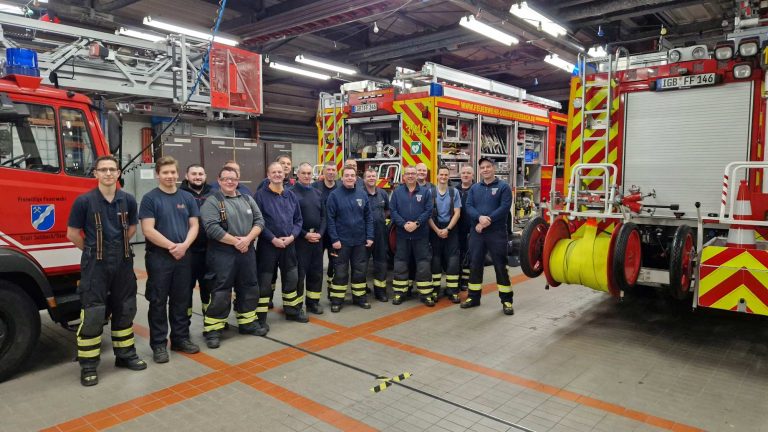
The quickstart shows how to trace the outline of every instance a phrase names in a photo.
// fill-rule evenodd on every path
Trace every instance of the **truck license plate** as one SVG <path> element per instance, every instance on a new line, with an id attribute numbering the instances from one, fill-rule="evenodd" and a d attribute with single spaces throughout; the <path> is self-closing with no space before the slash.
<path id="1" fill-rule="evenodd" d="M 700 86 L 714 85 L 716 82 L 716 73 L 706 73 L 704 74 L 690 75 L 658 79 L 656 82 L 656 90 L 658 91 L 689 88 Z"/>
<path id="2" fill-rule="evenodd" d="M 352 108 L 352 112 L 355 113 L 361 113 L 372 112 L 377 111 L 377 104 L 375 103 L 371 103 L 367 104 L 355 105 Z"/>

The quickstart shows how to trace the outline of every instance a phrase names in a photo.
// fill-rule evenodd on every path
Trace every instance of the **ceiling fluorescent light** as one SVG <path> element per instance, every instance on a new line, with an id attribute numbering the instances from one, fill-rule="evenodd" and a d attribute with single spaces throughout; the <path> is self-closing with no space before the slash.
<path id="1" fill-rule="evenodd" d="M 607 52 L 603 46 L 595 46 L 591 48 L 590 48 L 587 53 L 588 56 L 594 58 L 598 58 L 607 57 L 608 53 Z"/>
<path id="2" fill-rule="evenodd" d="M 175 33 L 179 33 L 198 39 L 206 41 L 210 40 L 211 36 L 209 33 L 175 25 L 170 23 L 154 19 L 149 16 L 145 16 L 142 24 Z M 219 36 L 215 36 L 214 42 L 232 46 L 236 46 L 240 43 L 233 39 L 226 38 Z"/>
<path id="3" fill-rule="evenodd" d="M 554 54 L 550 54 L 545 57 L 544 60 L 547 63 L 557 67 L 571 73 L 575 70 L 575 65 L 566 61 L 566 60 L 561 59 L 558 55 Z"/>
<path id="4" fill-rule="evenodd" d="M 459 23 L 461 26 L 465 27 L 508 46 L 519 43 L 519 40 L 515 37 L 492 27 L 486 24 L 476 20 L 474 16 L 470 15 L 461 19 Z"/>
<path id="5" fill-rule="evenodd" d="M 121 27 L 115 33 L 119 35 L 141 39 L 146 40 L 153 42 L 158 42 L 166 40 L 166 36 L 159 36 L 161 35 L 147 33 Z"/>
<path id="6" fill-rule="evenodd" d="M 510 13 L 523 20 L 528 24 L 541 30 L 555 37 L 567 34 L 567 32 L 565 28 L 538 12 L 528 6 L 527 2 L 524 1 L 517 4 L 513 4 L 510 9 Z"/>
<path id="7" fill-rule="evenodd" d="M 314 78 L 324 80 L 330 79 L 329 75 L 322 74 L 291 66 L 287 65 L 281 63 L 271 62 L 269 67 L 276 69 Z"/>
<path id="8" fill-rule="evenodd" d="M 304 54 L 296 55 L 295 61 L 301 63 L 320 68 L 344 74 L 349 75 L 354 75 L 358 72 L 350 66 L 338 64 L 322 59 L 310 57 Z"/>
<path id="9" fill-rule="evenodd" d="M 23 7 L 16 5 L 4 4 L 0 4 L 0 12 L 18 15 L 25 15 Z"/>

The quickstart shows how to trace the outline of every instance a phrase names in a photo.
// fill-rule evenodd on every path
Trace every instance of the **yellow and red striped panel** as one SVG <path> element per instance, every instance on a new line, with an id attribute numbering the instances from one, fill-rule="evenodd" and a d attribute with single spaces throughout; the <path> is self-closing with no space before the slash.
<path id="1" fill-rule="evenodd" d="M 435 110 L 434 98 L 421 98 L 412 100 L 398 101 L 394 102 L 393 109 L 402 116 L 402 163 L 403 167 L 415 165 L 419 163 L 425 163 L 434 177 L 437 156 L 435 149 L 436 126 L 437 124 Z M 419 154 L 412 151 L 413 144 L 417 142 L 421 144 L 421 150 Z"/>
<path id="2" fill-rule="evenodd" d="M 698 306 L 734 311 L 738 311 L 761 315 L 768 315 L 768 251 L 714 246 L 710 246 L 703 249 L 698 298 Z"/>
<path id="3" fill-rule="evenodd" d="M 320 155 L 320 163 L 324 163 L 330 161 L 336 161 L 337 170 L 341 170 L 343 162 L 344 119 L 347 117 L 342 110 L 336 110 L 335 115 L 336 130 L 334 130 L 334 116 L 330 115 L 333 111 L 327 108 L 323 128 L 321 132 L 320 143 L 321 154 Z M 336 139 L 334 144 L 334 137 Z"/>
<path id="4" fill-rule="evenodd" d="M 570 178 L 571 170 L 576 163 L 617 163 L 618 158 L 619 106 L 620 102 L 615 89 L 615 83 L 611 83 L 614 94 L 611 110 L 611 127 L 610 132 L 603 129 L 581 131 L 581 115 L 582 109 L 589 110 L 595 110 L 605 106 L 609 91 L 604 87 L 592 87 L 586 90 L 586 99 L 578 108 L 574 106 L 574 101 L 582 96 L 582 84 L 579 78 L 572 78 L 571 85 L 567 133 L 565 179 Z M 582 140 L 587 137 L 601 137 L 609 133 L 609 153 L 607 162 L 605 158 L 605 140 L 591 141 L 584 141 L 582 158 L 581 149 Z M 601 189 L 602 180 L 592 179 L 584 182 L 593 190 Z M 604 121 L 607 114 L 599 114 L 591 117 Z M 591 176 L 599 175 L 594 171 L 587 174 Z M 607 77 L 600 76 L 599 79 L 606 79 Z"/>

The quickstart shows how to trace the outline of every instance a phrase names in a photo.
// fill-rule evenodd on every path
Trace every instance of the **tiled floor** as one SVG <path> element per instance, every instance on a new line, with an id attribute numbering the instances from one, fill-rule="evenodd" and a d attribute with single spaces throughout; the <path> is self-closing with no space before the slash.
<path id="1" fill-rule="evenodd" d="M 111 351 L 105 342 L 99 385 L 91 389 L 79 386 L 74 335 L 44 319 L 43 336 L 26 370 L 0 386 L 0 431 L 48 430 L 321 431 L 566 431 L 768 431 L 767 319 L 706 311 L 689 312 L 653 292 L 640 292 L 620 305 L 606 295 L 582 287 L 565 286 L 544 290 L 542 280 L 529 280 L 511 268 L 515 284 L 516 316 L 503 316 L 493 284 L 488 282 L 481 307 L 464 311 L 444 300 L 431 309 L 411 300 L 399 306 L 374 302 L 371 311 L 348 306 L 338 314 L 325 313 L 306 324 L 286 322 L 278 311 L 270 314 L 271 331 L 266 339 L 241 335 L 230 329 L 220 348 L 189 356 L 172 353 L 170 364 L 153 365 L 146 337 L 146 301 L 140 296 L 136 327 L 139 353 L 151 363 L 147 371 L 135 372 L 114 369 Z M 411 376 L 375 394 L 371 389 L 383 382 L 376 377 L 392 377 L 408 372 Z M 203 345 L 201 316 L 193 316 L 193 340 Z M 139 292 L 144 291 L 145 275 L 139 270 Z M 491 269 L 486 269 L 486 282 L 491 281 Z"/>

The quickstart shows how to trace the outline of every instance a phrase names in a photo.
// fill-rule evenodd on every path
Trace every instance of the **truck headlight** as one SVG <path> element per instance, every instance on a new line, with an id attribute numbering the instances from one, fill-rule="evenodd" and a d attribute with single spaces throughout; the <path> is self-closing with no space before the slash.
<path id="1" fill-rule="evenodd" d="M 670 63 L 676 63 L 680 61 L 682 55 L 680 51 L 676 49 L 672 49 L 674 50 L 670 50 L 668 54 L 668 58 Z"/>
<path id="2" fill-rule="evenodd" d="M 714 50 L 715 58 L 720 61 L 725 61 L 731 59 L 734 55 L 734 45 L 733 41 L 724 41 L 726 42 L 721 42 L 716 45 Z"/>
<path id="3" fill-rule="evenodd" d="M 759 39 L 755 38 L 747 38 L 740 41 L 739 48 L 739 53 L 741 57 L 750 57 L 755 55 L 758 53 L 758 49 Z"/>
<path id="4" fill-rule="evenodd" d="M 743 79 L 751 77 L 752 67 L 748 64 L 739 64 L 734 67 L 733 72 L 734 77 L 738 79 Z"/>

